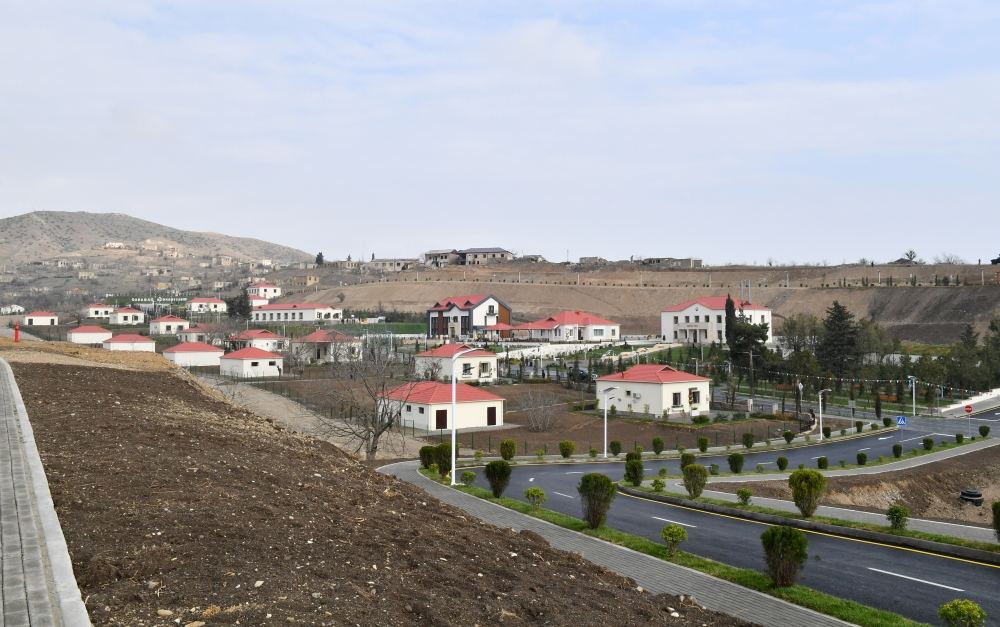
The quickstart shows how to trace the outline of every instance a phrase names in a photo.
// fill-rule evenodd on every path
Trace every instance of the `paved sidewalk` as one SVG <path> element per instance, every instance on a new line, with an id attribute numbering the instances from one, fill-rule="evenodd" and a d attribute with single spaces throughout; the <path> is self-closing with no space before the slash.
<path id="1" fill-rule="evenodd" d="M 9 366 L 5 361 L 0 360 L 0 627 L 89 627 L 90 622 L 74 577 L 70 558 L 52 502 L 44 472 L 24 406 Z"/>
<path id="2" fill-rule="evenodd" d="M 551 524 L 433 482 L 417 472 L 419 462 L 401 462 L 379 468 L 380 472 L 393 475 L 419 487 L 438 499 L 499 527 L 533 531 L 546 539 L 554 548 L 576 553 L 597 564 L 631 578 L 644 589 L 653 593 L 662 593 L 692 595 L 702 606 L 762 625 L 794 625 L 798 627 L 841 626 L 850 624 L 725 581 Z"/>

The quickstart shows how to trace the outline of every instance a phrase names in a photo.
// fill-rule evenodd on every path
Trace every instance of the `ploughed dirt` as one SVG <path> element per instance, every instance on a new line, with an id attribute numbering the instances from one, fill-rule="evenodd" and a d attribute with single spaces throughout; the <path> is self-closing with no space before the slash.
<path id="1" fill-rule="evenodd" d="M 740 620 L 713 614 L 674 598 L 639 592 L 633 582 L 599 568 L 577 556 L 551 549 L 540 537 L 481 524 L 440 503 L 413 486 L 379 474 L 351 460 L 332 445 L 295 434 L 207 394 L 194 381 L 172 371 L 118 370 L 62 364 L 16 362 L 12 364 L 29 413 L 78 580 L 95 625 L 267 625 L 271 624 L 350 625 L 602 624 L 743 625 Z"/>
<path id="2" fill-rule="evenodd" d="M 835 477 L 828 478 L 828 490 L 822 501 L 824 505 L 854 507 L 871 511 L 884 511 L 895 502 L 903 502 L 910 510 L 913 517 L 956 522 L 970 523 L 988 526 L 993 522 L 989 504 L 1000 499 L 1000 445 L 910 469 L 871 476 Z M 790 500 L 792 495 L 785 481 L 762 481 L 747 483 L 711 483 L 710 489 L 734 493 L 739 487 L 749 487 L 755 495 Z M 985 506 L 979 507 L 959 501 L 958 496 L 961 490 L 969 487 L 981 490 L 985 499 Z"/>

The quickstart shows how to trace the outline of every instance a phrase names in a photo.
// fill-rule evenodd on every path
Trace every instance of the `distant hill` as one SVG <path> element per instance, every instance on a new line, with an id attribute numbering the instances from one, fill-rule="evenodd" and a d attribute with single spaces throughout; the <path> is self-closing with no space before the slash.
<path id="1" fill-rule="evenodd" d="M 175 247 L 180 254 L 208 255 L 216 254 L 229 255 L 241 259 L 256 259 L 267 258 L 286 261 L 299 261 L 312 259 L 312 255 L 300 250 L 256 239 L 235 237 L 220 234 L 180 230 L 118 213 L 104 213 L 37 211 L 0 220 L 0 263 L 20 263 L 58 257 L 87 257 L 100 256 L 108 242 L 121 242 L 136 250 L 148 239 L 161 250 L 167 247 Z"/>

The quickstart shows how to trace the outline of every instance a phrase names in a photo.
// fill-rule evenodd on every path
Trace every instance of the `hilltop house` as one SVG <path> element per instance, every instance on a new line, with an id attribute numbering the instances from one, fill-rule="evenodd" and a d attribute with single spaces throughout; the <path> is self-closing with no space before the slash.
<path id="1" fill-rule="evenodd" d="M 189 321 L 179 317 L 171 315 L 166 315 L 157 318 L 151 321 L 149 331 L 150 335 L 159 335 L 174 334 L 187 329 L 190 325 Z"/>
<path id="2" fill-rule="evenodd" d="M 67 331 L 67 340 L 72 343 L 93 345 L 100 344 L 112 337 L 113 333 L 99 326 L 80 326 Z"/>
<path id="3" fill-rule="evenodd" d="M 582 341 L 595 342 L 615 341 L 620 338 L 620 324 L 588 313 L 577 311 L 564 311 L 544 319 L 517 325 L 513 329 L 513 333 L 517 336 L 532 340 L 556 342 L 567 342 Z"/>
<path id="4" fill-rule="evenodd" d="M 163 357 L 181 367 L 219 366 L 221 358 L 224 353 L 223 349 L 213 345 L 197 342 L 185 342 L 164 350 Z"/>
<path id="5" fill-rule="evenodd" d="M 47 311 L 35 311 L 25 315 L 23 319 L 23 324 L 26 326 L 58 326 L 58 316 L 56 313 Z"/>
<path id="6" fill-rule="evenodd" d="M 223 355 L 220 360 L 220 371 L 222 375 L 241 378 L 280 377 L 282 370 L 283 360 L 281 356 L 258 348 L 249 347 Z"/>
<path id="7" fill-rule="evenodd" d="M 182 330 L 177 333 L 180 342 L 195 343 L 221 344 L 226 331 L 219 326 L 210 324 L 199 324 Z"/>
<path id="8" fill-rule="evenodd" d="M 451 412 L 452 384 L 431 381 L 405 383 L 389 391 L 381 397 L 381 401 L 393 403 L 400 413 L 400 419 L 403 425 L 412 423 L 415 428 L 427 431 L 448 429 L 452 427 L 450 416 Z M 456 402 L 456 411 L 455 420 L 457 429 L 478 428 L 489 426 L 501 426 L 503 423 L 505 399 L 481 388 L 460 383 L 455 386 Z"/>
<path id="9" fill-rule="evenodd" d="M 115 308 L 103 303 L 91 303 L 82 311 L 84 318 L 108 319 Z"/>
<path id="10" fill-rule="evenodd" d="M 511 308 L 492 295 L 470 295 L 444 298 L 438 301 L 428 310 L 428 337 L 469 337 L 487 327 L 501 323 L 510 324 Z"/>
<path id="11" fill-rule="evenodd" d="M 495 247 L 488 247 L 486 248 L 470 248 L 458 251 L 459 261 L 459 265 L 484 265 L 509 261 L 514 260 L 514 254 L 506 249 Z"/>
<path id="12" fill-rule="evenodd" d="M 201 297 L 192 299 L 187 302 L 187 310 L 189 314 L 202 313 L 227 313 L 227 306 L 226 302 L 218 298 L 212 297 Z"/>
<path id="13" fill-rule="evenodd" d="M 281 287 L 275 284 L 264 281 L 250 284 L 246 289 L 248 296 L 270 300 L 271 299 L 280 297 L 282 293 Z"/>
<path id="14" fill-rule="evenodd" d="M 443 249 L 439 250 L 431 250 L 426 252 L 422 255 L 423 263 L 428 266 L 433 267 L 441 267 L 459 264 L 460 256 L 457 250 L 451 249 Z"/>
<path id="15" fill-rule="evenodd" d="M 415 372 L 418 377 L 426 379 L 450 381 L 452 376 L 452 358 L 459 352 L 471 349 L 467 345 L 459 343 L 450 343 L 419 353 L 415 357 Z M 466 353 L 455 359 L 456 381 L 463 382 L 494 383 L 497 378 L 497 354 L 483 349 L 474 349 L 470 352 Z"/>
<path id="16" fill-rule="evenodd" d="M 145 315 L 139 310 L 129 307 L 123 307 L 113 310 L 109 317 L 109 324 L 118 325 L 140 325 L 145 319 Z"/>
<path id="17" fill-rule="evenodd" d="M 338 331 L 330 329 L 320 329 L 299 338 L 290 341 L 290 352 L 298 360 L 306 362 L 327 362 L 334 363 L 351 361 L 362 356 L 362 338 L 347 335 Z"/>
<path id="18" fill-rule="evenodd" d="M 623 372 L 603 376 L 597 379 L 596 390 L 599 410 L 603 410 L 605 401 L 619 411 L 665 417 L 671 414 L 685 414 L 694 416 L 708 413 L 710 398 L 709 379 L 675 369 L 669 366 L 653 364 L 640 364 L 632 367 Z M 611 390 L 605 395 L 604 390 Z"/>
<path id="19" fill-rule="evenodd" d="M 264 324 L 275 322 L 289 322 L 293 321 L 322 323 L 323 322 L 338 323 L 342 321 L 343 310 L 328 305 L 305 303 L 276 303 L 253 307 L 253 323 Z"/>
<path id="20" fill-rule="evenodd" d="M 124 333 L 112 337 L 104 341 L 102 345 L 104 349 L 114 351 L 153 352 L 155 352 L 155 341 L 151 338 L 137 334 L 131 333 Z"/>
<path id="21" fill-rule="evenodd" d="M 725 320 L 725 305 L 727 296 L 710 296 L 688 301 L 665 309 L 661 314 L 661 334 L 664 340 L 693 344 L 719 342 L 724 342 L 726 337 Z M 734 299 L 737 317 L 741 315 L 746 321 L 755 324 L 768 324 L 767 344 L 773 344 L 772 312 L 769 308 Z"/>

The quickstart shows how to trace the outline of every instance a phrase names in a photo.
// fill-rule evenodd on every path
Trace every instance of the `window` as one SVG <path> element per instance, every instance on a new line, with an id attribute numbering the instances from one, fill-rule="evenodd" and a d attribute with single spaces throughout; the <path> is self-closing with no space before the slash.
<path id="1" fill-rule="evenodd" d="M 268 364 L 270 366 L 277 366 L 276 361 L 269 361 Z"/>
<path id="2" fill-rule="evenodd" d="M 613 337 L 617 335 L 616 334 L 617 330 L 613 328 L 611 330 L 611 334 Z"/>
<path id="3" fill-rule="evenodd" d="M 701 329 L 701 336 L 703 339 L 707 339 L 707 329 Z"/>
<path id="4" fill-rule="evenodd" d="M 472 364 L 466 363 L 465 362 L 462 366 L 462 376 L 470 376 L 472 373 Z"/>
<path id="5" fill-rule="evenodd" d="M 630 397 L 632 394 L 633 393 L 629 390 L 626 390 L 626 397 Z"/>
<path id="6" fill-rule="evenodd" d="M 717 340 L 722 340 L 722 332 L 721 330 L 717 330 Z"/>
<path id="7" fill-rule="evenodd" d="M 692 388 L 689 392 L 689 402 L 691 405 L 695 405 L 699 404 L 700 400 L 700 392 L 697 388 Z"/>
<path id="8" fill-rule="evenodd" d="M 597 328 L 592 330 L 592 335 L 595 337 L 603 337 L 604 335 L 604 329 Z"/>
<path id="9" fill-rule="evenodd" d="M 413 410 L 412 409 L 411 405 L 406 405 L 406 412 L 409 413 Z"/>
<path id="10" fill-rule="evenodd" d="M 681 394 L 676 392 L 672 394 L 673 398 L 672 404 L 675 408 L 681 406 Z"/>
<path id="11" fill-rule="evenodd" d="M 695 316 L 694 317 L 694 322 L 696 323 L 700 322 L 700 317 L 701 316 L 697 315 Z"/>
<path id="12" fill-rule="evenodd" d="M 418 413 L 420 414 L 424 414 L 425 412 L 425 408 L 423 407 L 419 407 L 418 409 Z"/>
<path id="13" fill-rule="evenodd" d="M 257 367 L 259 366 L 259 362 L 253 361 L 251 363 L 251 367 Z"/>
<path id="14" fill-rule="evenodd" d="M 690 316 L 685 316 L 685 323 L 689 323 L 690 321 Z"/>
<path id="15" fill-rule="evenodd" d="M 488 308 L 488 314 L 492 315 L 495 314 L 495 306 L 493 305 L 489 305 Z"/>
<path id="16" fill-rule="evenodd" d="M 679 331 L 675 330 L 673 332 L 673 337 L 674 339 L 678 339 L 678 332 Z"/>
<path id="17" fill-rule="evenodd" d="M 673 322 L 675 325 L 679 323 L 679 316 L 673 316 Z"/>
<path id="18" fill-rule="evenodd" d="M 761 315 L 760 320 L 761 323 L 764 323 L 765 321 L 765 316 L 763 315 Z"/>
<path id="19" fill-rule="evenodd" d="M 716 322 L 720 325 L 723 321 L 723 316 L 721 315 L 717 315 L 716 318 L 717 318 Z"/>

